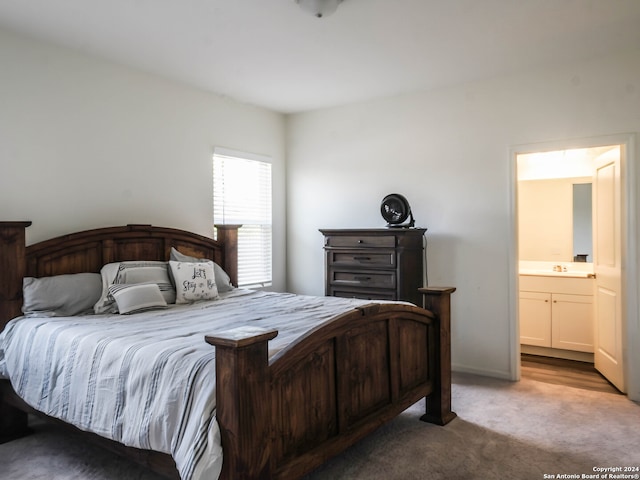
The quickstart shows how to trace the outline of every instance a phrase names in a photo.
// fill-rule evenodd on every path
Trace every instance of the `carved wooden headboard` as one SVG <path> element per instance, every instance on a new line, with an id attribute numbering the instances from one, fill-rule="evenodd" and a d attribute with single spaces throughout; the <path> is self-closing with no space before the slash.
<path id="1" fill-rule="evenodd" d="M 89 230 L 68 234 L 28 246 L 25 245 L 25 230 L 32 222 L 0 222 L 0 332 L 8 321 L 21 314 L 23 276 L 39 277 L 86 272 L 98 273 L 103 265 L 113 262 L 133 260 L 154 261 L 168 261 L 172 247 L 189 256 L 211 259 L 223 267 L 230 277 L 233 284 L 237 286 L 237 232 L 239 225 L 217 225 L 218 240 L 182 230 L 148 225 L 130 225 Z"/>

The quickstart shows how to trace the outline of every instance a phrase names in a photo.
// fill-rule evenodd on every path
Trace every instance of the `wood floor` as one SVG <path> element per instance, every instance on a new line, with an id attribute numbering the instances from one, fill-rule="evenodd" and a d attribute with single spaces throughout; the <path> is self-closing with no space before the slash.
<path id="1" fill-rule="evenodd" d="M 522 377 L 528 378 L 538 381 L 552 384 L 565 385 L 577 388 L 617 394 L 622 394 L 611 384 L 594 368 L 593 364 L 583 362 L 526 354 L 521 354 L 521 373 Z"/>

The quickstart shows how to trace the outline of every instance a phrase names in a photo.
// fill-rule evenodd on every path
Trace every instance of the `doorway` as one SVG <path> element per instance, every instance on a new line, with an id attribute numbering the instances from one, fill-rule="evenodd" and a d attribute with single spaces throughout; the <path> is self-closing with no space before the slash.
<path id="1" fill-rule="evenodd" d="M 541 356 L 534 356 L 523 353 L 521 359 L 521 367 L 522 377 L 537 381 L 543 383 L 568 386 L 579 389 L 620 395 L 622 393 L 609 382 L 594 368 L 592 363 Z"/>
<path id="2" fill-rule="evenodd" d="M 540 268 L 544 277 L 569 276 L 577 270 L 587 276 L 596 275 L 593 253 L 589 251 L 591 239 L 573 237 L 574 232 L 587 231 L 592 228 L 573 225 L 573 206 L 559 205 L 562 195 L 570 198 L 571 185 L 567 186 L 567 178 L 579 179 L 573 183 L 583 185 L 593 183 L 595 172 L 593 167 L 572 173 L 569 158 L 577 153 L 587 153 L 592 157 L 598 157 L 615 146 L 621 153 L 617 172 L 620 176 L 620 207 L 616 211 L 615 220 L 605 225 L 618 224 L 621 233 L 618 254 L 624 259 L 634 258 L 635 246 L 629 246 L 628 238 L 635 242 L 635 235 L 629 232 L 628 217 L 635 212 L 625 175 L 629 173 L 625 160 L 633 143 L 631 137 L 620 136 L 595 139 L 523 146 L 512 149 L 513 181 L 513 204 L 514 236 L 512 297 L 513 313 L 511 343 L 514 379 L 519 379 L 521 372 L 521 352 L 532 353 L 529 346 L 521 345 L 521 332 L 530 336 L 524 343 L 535 343 L 544 336 L 538 331 L 521 331 L 521 301 L 527 310 L 530 306 L 538 308 L 536 315 L 551 313 L 551 303 L 555 308 L 556 318 L 565 317 L 564 326 L 554 329 L 556 343 L 539 343 L 545 347 L 533 347 L 533 353 L 579 360 L 588 362 L 594 359 L 593 351 L 604 352 L 620 364 L 621 379 L 612 383 L 625 392 L 627 377 L 637 377 L 636 367 L 627 363 L 627 333 L 631 328 L 631 317 L 626 314 L 630 305 L 635 308 L 636 302 L 628 298 L 625 289 L 635 284 L 636 271 L 632 266 L 621 273 L 620 261 L 618 267 L 620 280 L 618 290 L 617 307 L 604 296 L 597 301 L 600 290 L 595 285 L 593 299 L 562 294 L 552 297 L 550 292 L 520 296 L 521 267 Z M 561 192 L 560 197 L 547 199 L 546 211 L 521 214 L 518 202 L 521 174 L 527 173 L 530 187 L 535 184 L 535 177 L 518 163 L 518 157 L 554 157 L 550 162 L 560 173 L 547 173 L 547 178 L 554 180 L 556 192 Z M 592 324 L 598 326 L 603 316 L 603 305 L 613 311 L 620 324 L 604 335 L 595 331 L 592 345 L 588 334 L 576 337 L 566 333 L 577 329 L 578 322 L 572 322 L 585 312 L 593 312 Z M 534 226 L 528 230 L 520 228 L 520 219 L 529 219 L 533 216 L 540 221 L 550 220 L 551 240 L 545 241 L 540 226 Z M 519 239 L 523 236 L 536 238 L 532 245 L 520 245 Z M 597 221 L 593 228 L 596 238 L 594 248 L 609 236 L 596 235 Z M 541 329 L 551 333 L 551 324 Z M 521 283 L 531 286 L 530 277 Z M 584 304 L 577 306 L 572 304 L 577 299 Z M 607 184 L 600 179 L 596 179 L 595 184 Z M 570 292 L 583 295 L 588 291 Z M 572 247 L 579 245 L 580 253 Z M 613 352 L 611 344 L 619 349 Z M 605 376 L 611 376 L 605 367 Z M 604 344 L 603 348 L 598 347 L 598 342 Z M 600 221 L 604 217 L 600 211 Z M 527 272 L 533 276 L 537 272 Z"/>

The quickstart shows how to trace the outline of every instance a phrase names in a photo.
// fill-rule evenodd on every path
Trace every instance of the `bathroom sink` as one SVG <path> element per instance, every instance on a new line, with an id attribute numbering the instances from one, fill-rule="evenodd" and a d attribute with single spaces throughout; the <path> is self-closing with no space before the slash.
<path id="1" fill-rule="evenodd" d="M 569 277 L 580 278 L 588 278 L 594 275 L 592 272 L 572 270 L 566 271 L 555 271 L 551 269 L 536 269 L 522 268 L 518 271 L 520 275 L 538 276 Z"/>

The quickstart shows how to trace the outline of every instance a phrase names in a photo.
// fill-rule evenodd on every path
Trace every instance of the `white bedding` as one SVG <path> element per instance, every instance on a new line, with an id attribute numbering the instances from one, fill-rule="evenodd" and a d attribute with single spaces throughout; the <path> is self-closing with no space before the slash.
<path id="1" fill-rule="evenodd" d="M 301 296 L 238 289 L 221 295 L 219 300 L 130 315 L 95 315 L 74 317 L 36 318 L 21 317 L 10 322 L 0 336 L 0 373 L 4 372 L 19 395 L 31 406 L 49 415 L 129 446 L 169 453 L 173 456 L 182 480 L 217 479 L 222 465 L 222 454 L 218 427 L 215 421 L 215 348 L 204 341 L 204 336 L 244 325 L 278 329 L 279 335 L 269 343 L 270 354 L 275 353 L 318 324 L 355 306 L 371 302 L 366 300 Z"/>

